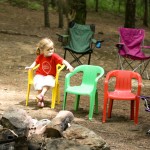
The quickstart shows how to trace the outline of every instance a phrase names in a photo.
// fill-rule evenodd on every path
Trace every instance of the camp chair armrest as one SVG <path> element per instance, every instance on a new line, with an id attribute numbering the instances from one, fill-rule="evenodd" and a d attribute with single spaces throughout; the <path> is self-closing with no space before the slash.
<path id="1" fill-rule="evenodd" d="M 124 43 L 117 43 L 116 46 L 119 50 L 120 49 L 124 46 Z"/>
<path id="2" fill-rule="evenodd" d="M 97 40 L 93 38 L 91 40 L 92 43 L 96 44 L 97 42 Z"/>
<path id="3" fill-rule="evenodd" d="M 97 48 L 101 48 L 101 43 L 105 41 L 103 40 L 97 40 L 93 38 L 91 40 L 91 45 L 93 45 L 93 43 L 96 47 Z"/>
<path id="4" fill-rule="evenodd" d="M 150 49 L 150 46 L 141 46 L 141 48 L 148 49 Z"/>
<path id="5" fill-rule="evenodd" d="M 70 36 L 66 34 L 62 34 L 56 33 L 56 34 L 58 37 L 58 41 L 63 43 L 67 41 L 68 41 L 69 37 Z"/>

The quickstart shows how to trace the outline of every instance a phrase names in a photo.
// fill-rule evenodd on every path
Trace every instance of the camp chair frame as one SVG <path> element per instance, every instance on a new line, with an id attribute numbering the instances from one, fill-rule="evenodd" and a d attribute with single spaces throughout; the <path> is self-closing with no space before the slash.
<path id="1" fill-rule="evenodd" d="M 150 96 L 140 96 L 141 99 L 145 101 L 144 107 L 145 105 L 145 111 L 150 112 Z"/>
<path id="2" fill-rule="evenodd" d="M 59 82 L 59 76 L 62 69 L 64 69 L 65 65 L 63 65 L 57 64 L 56 69 L 55 85 L 52 89 L 52 93 L 51 108 L 53 109 L 55 108 L 55 104 L 60 104 L 60 92 L 59 85 L 60 87 Z M 28 72 L 28 85 L 26 97 L 26 106 L 28 106 L 29 97 L 30 93 L 31 85 L 33 85 L 33 79 L 34 71 L 40 66 L 38 65 L 36 66 L 32 69 L 29 69 Z"/>

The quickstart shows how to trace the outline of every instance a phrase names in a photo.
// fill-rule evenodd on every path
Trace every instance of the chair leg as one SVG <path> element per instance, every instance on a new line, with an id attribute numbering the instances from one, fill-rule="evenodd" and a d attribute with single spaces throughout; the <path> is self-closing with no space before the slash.
<path id="1" fill-rule="evenodd" d="M 52 95 L 51 108 L 54 109 L 55 108 L 55 104 L 59 104 L 60 102 L 60 94 L 59 87 L 59 83 L 56 85 L 55 86 L 52 90 Z"/>
<path id="2" fill-rule="evenodd" d="M 103 109 L 102 123 L 105 123 L 106 121 L 106 113 L 107 109 L 108 97 L 106 96 L 104 96 Z"/>
<path id="3" fill-rule="evenodd" d="M 66 91 L 64 94 L 64 95 L 63 108 L 64 111 L 66 107 L 66 105 L 67 93 Z"/>
<path id="4" fill-rule="evenodd" d="M 56 93 L 56 104 L 60 104 L 60 88 L 58 83 Z"/>
<path id="5" fill-rule="evenodd" d="M 135 117 L 134 122 L 137 126 L 138 123 L 138 119 L 139 109 L 139 101 L 140 103 L 139 98 L 137 98 L 136 101 L 136 106 L 135 110 L 136 108 L 135 113 Z"/>
<path id="6" fill-rule="evenodd" d="M 91 55 L 91 53 L 89 53 L 88 65 L 90 65 Z"/>
<path id="7" fill-rule="evenodd" d="M 27 92 L 26 97 L 26 106 L 28 106 L 29 95 L 30 93 L 31 84 L 28 84 Z"/>
<path id="8" fill-rule="evenodd" d="M 98 93 L 96 89 L 95 100 L 95 113 L 98 114 Z"/>
<path id="9" fill-rule="evenodd" d="M 110 99 L 109 103 L 108 114 L 108 118 L 111 118 L 111 114 L 113 105 L 113 101 L 115 100 L 111 99 Z"/>
<path id="10" fill-rule="evenodd" d="M 72 64 L 75 62 L 76 62 L 80 65 L 82 65 L 82 62 L 80 60 L 81 57 L 85 55 L 81 54 L 78 58 L 73 52 L 70 51 L 70 53 L 74 59 L 74 60 L 69 63 Z"/>
<path id="11" fill-rule="evenodd" d="M 77 111 L 79 106 L 80 96 L 81 95 L 76 95 L 76 98 L 74 107 L 75 111 Z"/>
<path id="12" fill-rule="evenodd" d="M 65 50 L 64 57 L 65 60 L 66 58 L 66 56 L 67 50 Z"/>
<path id="13" fill-rule="evenodd" d="M 95 102 L 95 95 L 93 96 L 92 94 L 90 97 L 90 102 L 89 115 L 89 120 L 92 120 L 94 110 Z"/>
<path id="14" fill-rule="evenodd" d="M 52 94 L 51 107 L 53 110 L 55 107 L 56 97 L 56 93 L 57 87 L 55 86 L 52 90 Z"/>
<path id="15" fill-rule="evenodd" d="M 134 118 L 134 100 L 131 100 L 131 106 L 130 110 L 131 108 L 130 113 L 130 119 L 133 120 Z"/>

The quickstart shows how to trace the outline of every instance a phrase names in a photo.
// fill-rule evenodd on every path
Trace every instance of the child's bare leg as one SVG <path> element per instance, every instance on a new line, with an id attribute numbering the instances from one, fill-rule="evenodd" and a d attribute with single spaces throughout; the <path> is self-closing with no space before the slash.
<path id="1" fill-rule="evenodd" d="M 41 92 L 41 95 L 44 96 L 49 89 L 51 87 L 47 86 L 44 86 Z"/>
<path id="2" fill-rule="evenodd" d="M 43 100 L 44 102 L 44 97 L 47 91 L 48 91 L 50 87 L 48 86 L 44 86 L 42 90 L 37 92 L 39 93 L 37 97 L 39 99 L 38 106 L 40 107 L 44 107 L 44 103 Z"/>
<path id="3" fill-rule="evenodd" d="M 43 90 L 38 90 L 38 94 L 40 94 L 42 91 Z"/>

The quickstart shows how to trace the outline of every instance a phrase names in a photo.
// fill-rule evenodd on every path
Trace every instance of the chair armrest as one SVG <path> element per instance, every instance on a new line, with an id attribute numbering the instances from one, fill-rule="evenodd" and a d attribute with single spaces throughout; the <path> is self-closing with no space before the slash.
<path id="1" fill-rule="evenodd" d="M 67 42 L 68 44 L 69 37 L 70 36 L 66 34 L 62 34 L 56 33 L 56 34 L 58 37 L 58 41 L 63 43 L 62 44 L 62 45 L 66 45 Z"/>
<path id="2" fill-rule="evenodd" d="M 138 73 L 137 77 L 138 83 L 137 95 L 140 96 L 142 85 L 142 78 Z"/>
<path id="3" fill-rule="evenodd" d="M 96 44 L 97 40 L 93 38 L 91 40 L 92 43 Z"/>
<path id="4" fill-rule="evenodd" d="M 91 40 L 92 44 L 95 44 L 96 48 L 101 48 L 101 43 L 105 41 L 103 40 L 97 40 L 93 38 Z"/>
<path id="5" fill-rule="evenodd" d="M 60 72 L 64 69 L 65 65 L 63 65 L 57 64 L 56 69 L 56 71 L 55 84 L 59 83 L 58 82 L 58 80 Z"/>
<path id="6" fill-rule="evenodd" d="M 28 70 L 28 84 L 33 84 L 33 78 L 34 70 L 35 70 L 41 65 L 39 64 L 37 65 L 33 68 Z"/>
<path id="7" fill-rule="evenodd" d="M 66 74 L 65 79 L 65 87 L 71 86 L 70 85 L 70 81 L 71 77 L 72 77 L 78 73 L 78 72 L 82 72 L 82 70 L 81 69 L 76 67 L 73 71 L 74 72 L 70 72 Z"/>
<path id="8" fill-rule="evenodd" d="M 124 46 L 124 43 L 117 43 L 116 46 L 119 50 L 120 49 Z"/>
<path id="9" fill-rule="evenodd" d="M 150 46 L 140 46 L 145 49 L 150 49 Z"/>
<path id="10" fill-rule="evenodd" d="M 39 64 L 37 65 L 32 69 L 35 70 L 41 65 Z"/>
<path id="11" fill-rule="evenodd" d="M 100 78 L 104 75 L 104 70 L 102 70 L 101 74 L 96 77 L 95 82 L 97 83 Z"/>

